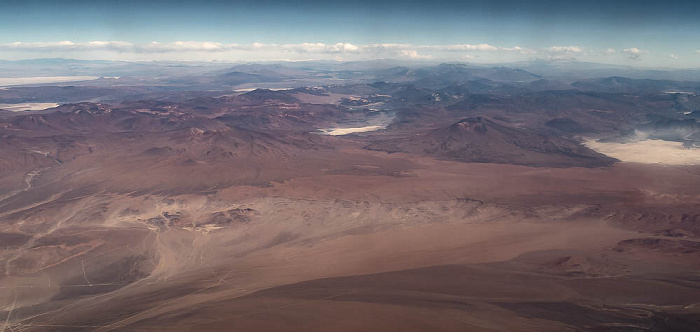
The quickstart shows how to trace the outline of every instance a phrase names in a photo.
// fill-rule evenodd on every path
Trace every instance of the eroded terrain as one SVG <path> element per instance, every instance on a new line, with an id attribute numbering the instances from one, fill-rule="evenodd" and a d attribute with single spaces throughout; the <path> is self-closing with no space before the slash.
<path id="1" fill-rule="evenodd" d="M 669 105 L 645 95 L 633 100 L 626 94 L 606 95 L 576 90 L 478 94 L 465 90 L 463 82 L 441 88 L 391 83 L 334 85 L 274 91 L 261 89 L 218 96 L 202 96 L 184 101 L 151 100 L 66 104 L 50 110 L 9 115 L 0 119 L 0 272 L 0 316 L 4 331 L 389 331 L 700 331 L 700 166 L 689 163 L 639 163 L 584 146 L 579 137 L 613 138 L 641 123 L 637 109 L 663 115 L 676 96 L 659 93 Z M 369 128 L 373 131 L 336 132 L 337 128 Z"/>

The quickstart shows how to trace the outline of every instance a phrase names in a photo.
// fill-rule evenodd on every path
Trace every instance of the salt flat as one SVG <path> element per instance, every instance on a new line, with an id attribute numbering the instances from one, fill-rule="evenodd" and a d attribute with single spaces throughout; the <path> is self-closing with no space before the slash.
<path id="1" fill-rule="evenodd" d="M 360 127 L 346 128 L 336 128 L 320 129 L 319 132 L 326 135 L 337 136 L 345 135 L 353 133 L 365 132 L 369 132 L 379 130 L 385 128 L 384 126 L 374 125 L 369 126 Z"/>
<path id="2" fill-rule="evenodd" d="M 59 103 L 17 103 L 13 104 L 12 103 L 8 104 L 0 104 L 0 109 L 16 112 L 24 111 L 43 110 L 59 106 Z"/>
<path id="3" fill-rule="evenodd" d="M 35 77 L 0 77 L 0 86 L 28 85 L 34 84 L 38 84 L 59 83 L 66 82 L 85 81 L 98 79 L 100 77 L 94 76 L 39 76 Z"/>
<path id="4" fill-rule="evenodd" d="M 594 140 L 587 140 L 586 146 L 596 151 L 625 162 L 633 162 L 651 164 L 686 165 L 696 165 L 700 164 L 700 149 L 691 149 L 685 148 L 681 142 L 677 142 L 649 139 L 632 143 L 610 143 L 598 142 Z"/>

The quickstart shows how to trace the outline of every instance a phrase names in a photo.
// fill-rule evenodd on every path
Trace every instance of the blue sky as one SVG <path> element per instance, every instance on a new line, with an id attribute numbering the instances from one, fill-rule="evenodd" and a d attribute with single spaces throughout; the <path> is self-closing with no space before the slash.
<path id="1" fill-rule="evenodd" d="M 538 59 L 590 61 L 656 67 L 700 67 L 700 1 L 520 1 L 502 0 L 480 1 L 274 1 L 112 1 L 44 0 L 12 1 L 0 0 L 0 60 L 59 56 L 63 57 L 138 60 L 277 60 L 326 59 L 349 60 L 396 57 L 442 61 L 498 62 Z"/>

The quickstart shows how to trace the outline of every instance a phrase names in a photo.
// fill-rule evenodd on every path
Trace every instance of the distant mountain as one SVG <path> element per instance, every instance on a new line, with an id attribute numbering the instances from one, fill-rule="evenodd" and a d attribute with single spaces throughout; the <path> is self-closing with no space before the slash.
<path id="1" fill-rule="evenodd" d="M 593 131 L 588 127 L 583 125 L 575 120 L 568 118 L 555 118 L 548 121 L 544 125 L 548 127 L 565 134 L 576 134 L 588 132 Z"/>
<path id="2" fill-rule="evenodd" d="M 578 80 L 582 79 L 619 76 L 637 79 L 671 80 L 682 81 L 700 81 L 700 70 L 694 69 L 681 69 L 665 68 L 653 69 L 621 65 L 575 61 L 558 61 L 536 60 L 500 64 L 504 66 L 523 69 L 536 74 L 546 76 L 552 78 Z"/>
<path id="3" fill-rule="evenodd" d="M 294 76 L 305 75 L 305 73 L 314 69 L 310 68 L 295 68 L 280 64 L 261 64 L 252 63 L 248 64 L 244 64 L 235 66 L 229 69 L 230 72 L 241 72 L 260 75 L 275 76 Z"/>
<path id="4" fill-rule="evenodd" d="M 233 86 L 248 83 L 278 82 L 282 80 L 283 77 L 271 75 L 256 74 L 237 71 L 233 71 L 217 76 L 215 82 L 218 83 L 227 84 Z"/>
<path id="5" fill-rule="evenodd" d="M 257 103 L 261 102 L 272 101 L 286 103 L 296 103 L 300 101 L 291 95 L 291 93 L 287 91 L 275 91 L 267 89 L 256 89 L 252 91 L 247 92 L 239 96 L 242 99 L 248 101 Z"/>
<path id="6" fill-rule="evenodd" d="M 37 59 L 9 60 L 0 60 L 0 64 L 32 65 L 42 66 L 53 65 L 62 65 L 85 64 L 105 64 L 126 63 L 123 61 L 101 60 L 85 60 L 62 58 L 39 58 Z"/>
<path id="7" fill-rule="evenodd" d="M 307 68 L 296 68 L 290 67 L 280 64 L 265 64 L 251 63 L 239 65 L 215 72 L 213 78 L 213 82 L 217 83 L 230 85 L 234 86 L 249 83 L 265 83 L 314 78 L 314 75 L 318 74 L 319 70 L 311 67 Z"/>
<path id="8" fill-rule="evenodd" d="M 451 83 L 472 81 L 479 79 L 485 79 L 496 82 L 531 82 L 542 78 L 533 74 L 521 69 L 516 69 L 504 67 L 476 67 L 459 64 L 441 64 L 437 66 L 423 67 L 414 69 L 405 67 L 395 67 L 377 71 L 377 79 L 389 82 L 413 82 L 417 85 L 427 87 L 439 87 Z"/>
<path id="9" fill-rule="evenodd" d="M 629 131 L 617 137 L 612 138 L 607 141 L 628 142 L 649 139 L 657 139 L 669 141 L 682 142 L 686 148 L 696 148 L 700 147 L 700 119 L 689 118 L 685 119 L 662 118 L 640 125 Z"/>
<path id="10" fill-rule="evenodd" d="M 591 91 L 617 93 L 658 92 L 700 92 L 700 82 L 684 82 L 665 80 L 639 79 L 633 79 L 625 77 L 614 76 L 612 77 L 584 80 L 573 83 L 572 86 L 584 90 Z"/>
<path id="11" fill-rule="evenodd" d="M 150 79 L 191 75 L 200 75 L 232 65 L 212 62 L 187 62 L 165 61 L 136 62 L 101 60 L 82 60 L 58 58 L 45 58 L 11 61 L 0 61 L 0 71 L 3 77 L 59 76 L 85 76 L 108 77 L 140 77 Z"/>

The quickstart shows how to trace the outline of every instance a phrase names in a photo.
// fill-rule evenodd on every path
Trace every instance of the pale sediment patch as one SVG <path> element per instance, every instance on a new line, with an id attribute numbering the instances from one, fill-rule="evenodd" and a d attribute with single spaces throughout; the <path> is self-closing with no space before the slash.
<path id="1" fill-rule="evenodd" d="M 587 147 L 596 151 L 624 162 L 633 162 L 650 164 L 689 165 L 700 165 L 700 149 L 685 148 L 681 142 L 666 141 L 662 140 L 650 139 L 631 143 L 615 143 L 599 142 L 595 140 L 588 140 L 584 143 Z"/>
<path id="2" fill-rule="evenodd" d="M 241 88 L 235 89 L 232 91 L 237 92 L 250 92 L 259 89 L 264 89 L 272 91 L 285 91 L 293 89 L 293 88 L 286 87 L 278 88 L 255 87 L 250 87 L 248 88 Z"/>
<path id="3" fill-rule="evenodd" d="M 23 111 L 44 110 L 50 108 L 57 107 L 60 105 L 56 103 L 27 103 L 5 104 L 0 104 L 0 109 L 16 112 Z"/>
<path id="4" fill-rule="evenodd" d="M 347 128 L 337 128 L 319 129 L 318 132 L 325 135 L 337 136 L 351 134 L 351 133 L 368 132 L 379 130 L 385 128 L 385 126 L 377 125 L 372 125 L 370 126 L 359 127 Z"/>
<path id="5" fill-rule="evenodd" d="M 100 77 L 94 76 L 39 76 L 35 77 L 0 77 L 0 86 L 27 85 L 36 84 L 40 84 L 57 83 L 66 82 L 85 81 L 98 79 Z"/>

